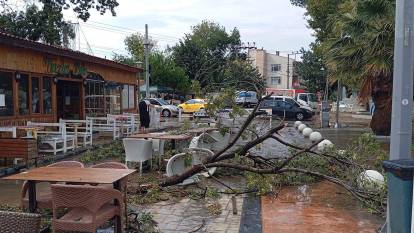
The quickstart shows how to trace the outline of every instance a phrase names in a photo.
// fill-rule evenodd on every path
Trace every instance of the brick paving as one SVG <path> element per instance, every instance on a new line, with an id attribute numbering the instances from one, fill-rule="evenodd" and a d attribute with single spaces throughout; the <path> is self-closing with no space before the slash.
<path id="1" fill-rule="evenodd" d="M 209 213 L 206 207 L 206 201 L 198 200 L 194 200 L 187 198 L 175 203 L 165 201 L 150 205 L 136 207 L 138 212 L 150 212 L 158 224 L 159 231 L 166 233 L 183 233 L 195 231 L 205 233 L 238 233 L 239 231 L 242 208 L 243 198 L 240 196 L 236 198 L 238 212 L 234 216 L 233 211 L 231 197 L 230 195 L 222 195 L 216 202 L 220 203 L 222 211 L 220 215 L 216 216 Z"/>

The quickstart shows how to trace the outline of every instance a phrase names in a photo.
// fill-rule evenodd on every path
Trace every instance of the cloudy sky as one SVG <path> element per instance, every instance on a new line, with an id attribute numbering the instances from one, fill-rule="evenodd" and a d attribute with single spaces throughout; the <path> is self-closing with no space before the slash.
<path id="1" fill-rule="evenodd" d="M 79 38 L 81 50 L 87 52 L 90 47 L 95 55 L 110 58 L 113 52 L 126 54 L 123 42 L 124 37 L 134 32 L 144 32 L 145 23 L 149 25 L 149 35 L 158 41 L 158 47 L 162 49 L 169 45 L 174 45 L 185 33 L 189 33 L 192 25 L 196 25 L 205 19 L 219 23 L 229 31 L 236 27 L 240 30 L 243 43 L 255 42 L 257 47 L 262 47 L 270 52 L 281 51 L 296 51 L 303 47 L 307 47 L 312 40 L 312 31 L 307 28 L 304 16 L 304 10 L 291 5 L 289 0 L 119 0 L 119 6 L 116 10 L 117 16 L 113 17 L 109 14 L 102 16 L 95 12 L 87 23 L 80 23 Z M 76 21 L 74 13 L 68 10 L 65 14 L 65 18 L 72 21 Z"/>

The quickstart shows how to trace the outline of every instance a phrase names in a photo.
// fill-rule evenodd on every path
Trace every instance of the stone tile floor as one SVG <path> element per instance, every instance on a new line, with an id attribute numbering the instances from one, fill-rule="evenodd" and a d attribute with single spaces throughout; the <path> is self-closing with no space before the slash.
<path id="1" fill-rule="evenodd" d="M 215 216 L 208 212 L 206 201 L 198 200 L 194 200 L 187 198 L 175 203 L 167 201 L 165 201 L 150 205 L 137 207 L 137 211 L 141 211 L 150 212 L 153 216 L 155 221 L 158 222 L 158 227 L 161 232 L 168 233 L 184 233 L 188 232 L 219 233 L 238 233 L 239 229 L 242 210 L 243 198 L 242 196 L 236 197 L 237 214 L 233 214 L 233 212 L 231 196 L 222 194 L 217 203 L 220 203 L 222 211 L 220 215 Z"/>

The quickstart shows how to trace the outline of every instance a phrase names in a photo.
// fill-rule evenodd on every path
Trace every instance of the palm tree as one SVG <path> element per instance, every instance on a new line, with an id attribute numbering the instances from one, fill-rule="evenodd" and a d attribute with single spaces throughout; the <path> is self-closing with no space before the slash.
<path id="1" fill-rule="evenodd" d="M 330 80 L 334 81 L 339 79 L 346 84 L 356 86 L 360 88 L 360 100 L 366 100 L 370 95 L 376 107 L 376 109 L 370 125 L 374 133 L 378 135 L 389 135 L 391 126 L 392 83 L 393 67 L 394 29 L 395 1 L 391 0 L 349 0 L 340 5 L 338 14 L 332 15 L 329 20 L 333 27 L 333 31 L 330 37 L 323 46 L 325 53 L 325 61 L 330 71 Z"/>

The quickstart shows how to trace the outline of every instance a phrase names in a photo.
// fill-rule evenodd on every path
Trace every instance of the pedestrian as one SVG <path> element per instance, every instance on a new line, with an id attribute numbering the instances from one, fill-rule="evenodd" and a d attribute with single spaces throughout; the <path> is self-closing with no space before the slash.
<path id="1" fill-rule="evenodd" d="M 138 105 L 140 117 L 140 133 L 146 133 L 148 128 L 149 128 L 150 122 L 149 107 L 149 103 L 147 104 L 148 103 L 144 100 L 141 100 Z"/>

